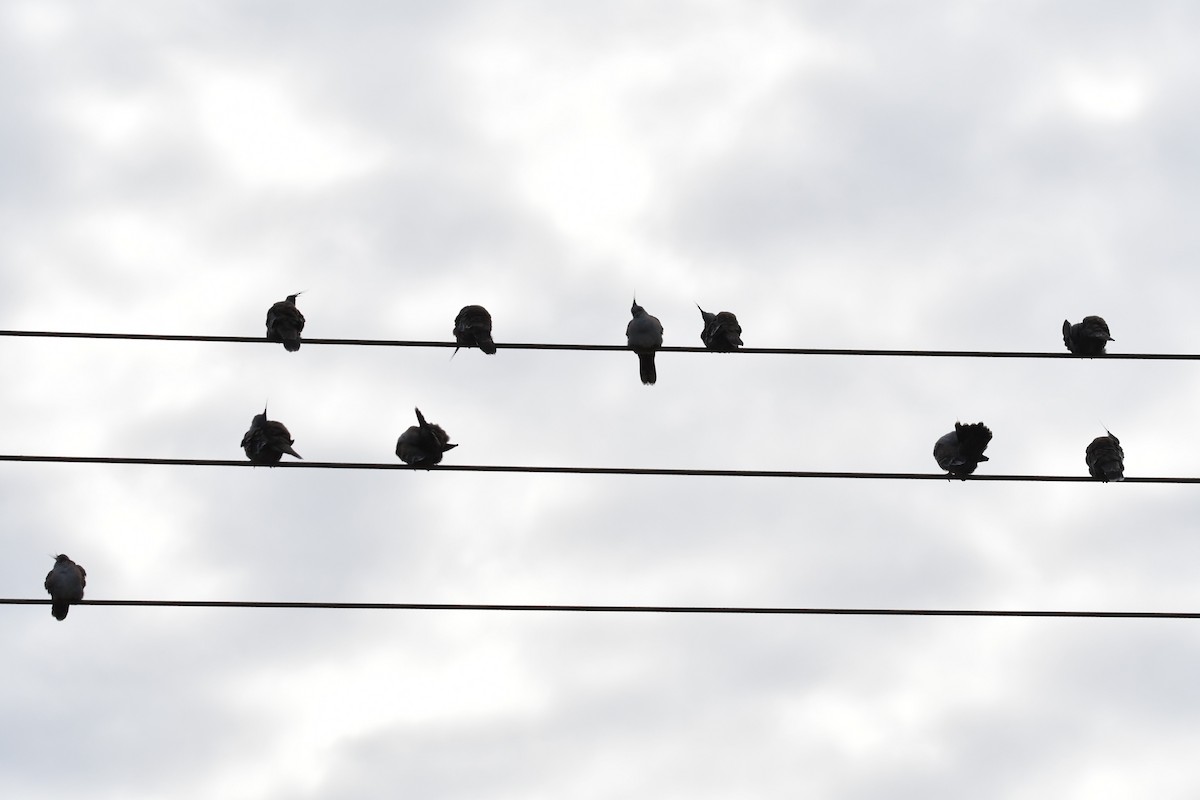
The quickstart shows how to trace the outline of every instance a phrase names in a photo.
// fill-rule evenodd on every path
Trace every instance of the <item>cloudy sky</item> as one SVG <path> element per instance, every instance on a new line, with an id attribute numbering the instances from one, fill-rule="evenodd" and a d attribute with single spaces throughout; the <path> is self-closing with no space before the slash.
<path id="1" fill-rule="evenodd" d="M 606 2 L 6 2 L 0 8 L 0 318 L 5 329 L 259 336 L 268 305 L 297 290 L 311 338 L 447 340 L 457 309 L 476 302 L 492 310 L 497 342 L 621 344 L 633 295 L 664 323 L 666 345 L 699 345 L 699 305 L 738 313 L 747 346 L 1061 351 L 1061 320 L 1103 314 L 1122 353 L 1193 353 L 1200 207 L 1200 9 L 1183 2 Z M 0 605 L 6 632 L 0 795 L 19 798 L 336 800 L 393 796 L 429 798 L 1196 798 L 1200 775 L 1190 764 L 1200 742 L 1200 636 L 1188 621 L 739 616 L 77 607 L 59 624 L 43 605 Z M 1 466 L 0 597 L 37 598 L 56 552 L 85 565 L 93 599 L 608 604 L 1197 611 L 1198 500 L 1188 485 L 597 476 L 8 463 Z M 2 454 L 228 459 L 265 401 L 309 461 L 388 462 L 417 405 L 461 444 L 446 461 L 461 464 L 934 472 L 931 445 L 957 421 L 984 421 L 996 432 L 983 473 L 1085 475 L 1083 447 L 1107 427 L 1122 438 L 1130 476 L 1193 476 L 1200 380 L 1189 362 L 659 354 L 657 386 L 641 386 L 631 353 L 397 348 L 153 342 L 3 338 Z"/>

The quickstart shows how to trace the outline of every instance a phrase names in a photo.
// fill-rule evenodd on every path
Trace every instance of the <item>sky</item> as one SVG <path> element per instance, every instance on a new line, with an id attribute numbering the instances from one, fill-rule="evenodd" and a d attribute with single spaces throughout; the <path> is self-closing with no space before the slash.
<path id="1" fill-rule="evenodd" d="M 622 345 L 633 297 L 663 322 L 666 346 L 698 346 L 701 307 L 738 314 L 746 346 L 1062 351 L 1061 321 L 1098 313 L 1111 324 L 1110 353 L 1192 353 L 1200 175 L 1198 8 L 1189 3 L 696 0 L 692 2 L 79 2 L 8 0 L 0 8 L 0 329 L 259 336 L 270 304 L 300 290 L 306 337 L 446 341 L 462 305 L 487 306 L 497 341 Z M 341 800 L 392 795 L 448 800 L 487 798 L 1193 798 L 1199 795 L 1200 643 L 1193 621 L 684 615 L 76 606 L 61 624 L 41 605 L 3 605 L 6 680 L 0 682 L 0 795 L 20 798 Z M 88 569 L 88 599 L 1197 611 L 1198 499 L 1188 485 L 553 475 L 7 462 L 0 466 L 0 598 L 37 598 L 57 552 Z M 416 406 L 451 434 L 453 464 L 935 473 L 931 445 L 957 421 L 987 423 L 995 435 L 980 473 L 1085 475 L 1084 446 L 1108 429 L 1121 438 L 1129 476 L 1193 476 L 1200 381 L 1187 361 L 911 358 L 660 353 L 656 386 L 641 386 L 633 353 L 366 347 L 1 337 L 0 454 L 241 459 L 240 437 L 266 402 L 307 461 L 389 462 Z"/>

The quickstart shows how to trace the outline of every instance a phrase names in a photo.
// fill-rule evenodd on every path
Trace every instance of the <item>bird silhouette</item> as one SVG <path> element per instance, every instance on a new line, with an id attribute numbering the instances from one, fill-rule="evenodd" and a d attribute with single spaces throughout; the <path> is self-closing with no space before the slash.
<path id="1" fill-rule="evenodd" d="M 486 354 L 495 354 L 497 350 L 492 338 L 492 319 L 490 314 L 483 306 L 475 305 L 469 305 L 462 308 L 455 320 L 453 331 L 457 344 L 461 347 L 477 346 Z M 455 353 L 460 349 L 456 346 Z"/>
<path id="2" fill-rule="evenodd" d="M 723 311 L 716 314 L 706 312 L 697 305 L 702 317 L 704 325 L 701 334 L 701 339 L 707 349 L 717 351 L 728 352 L 733 351 L 743 345 L 741 337 L 742 329 L 735 315 L 731 312 Z"/>
<path id="3" fill-rule="evenodd" d="M 652 385 L 656 383 L 656 371 L 654 359 L 655 351 L 663 345 L 663 327 L 657 318 L 647 313 L 644 308 L 637 304 L 635 299 L 631 308 L 632 319 L 627 325 L 627 345 L 639 355 L 639 373 L 643 385 Z"/>
<path id="4" fill-rule="evenodd" d="M 1124 480 L 1123 470 L 1124 466 L 1123 462 L 1124 454 L 1118 438 L 1106 430 L 1107 435 L 1095 438 L 1087 447 L 1085 453 L 1085 459 L 1091 476 L 1104 482 Z"/>
<path id="5" fill-rule="evenodd" d="M 285 300 L 274 303 L 268 311 L 266 318 L 266 337 L 269 341 L 282 342 L 286 350 L 290 352 L 298 351 L 301 345 L 300 334 L 305 324 L 305 318 L 296 305 L 296 299 L 300 293 L 288 295 Z"/>
<path id="6" fill-rule="evenodd" d="M 443 428 L 436 424 L 428 423 L 418 408 L 415 411 L 419 425 L 409 427 L 397 440 L 396 455 L 407 464 L 415 466 L 429 466 L 438 464 L 442 459 L 444 452 L 459 445 L 449 443 L 449 436 Z"/>
<path id="7" fill-rule="evenodd" d="M 1062 330 L 1064 343 L 1070 352 L 1078 355 L 1089 356 L 1095 356 L 1104 354 L 1107 341 L 1116 341 L 1110 335 L 1109 327 L 1103 318 L 1098 316 L 1085 316 L 1080 323 L 1071 324 L 1068 320 L 1064 320 Z"/>
<path id="8" fill-rule="evenodd" d="M 250 427 L 243 437 L 241 444 L 247 457 L 255 464 L 277 464 L 285 452 L 299 459 L 303 459 L 291 446 L 294 441 L 285 425 L 282 422 L 267 420 L 267 407 L 261 414 L 254 416 Z"/>
<path id="9" fill-rule="evenodd" d="M 65 620 L 71 603 L 82 600 L 86 583 L 86 572 L 83 567 L 75 563 L 65 554 L 56 555 L 55 564 L 46 577 L 44 585 L 52 600 L 51 613 L 59 621 Z"/>
<path id="10" fill-rule="evenodd" d="M 990 460 L 983 453 L 992 438 L 992 433 L 983 422 L 965 425 L 956 421 L 954 431 L 939 438 L 933 447 L 933 455 L 939 466 L 954 477 L 964 478 L 974 472 L 980 462 Z"/>

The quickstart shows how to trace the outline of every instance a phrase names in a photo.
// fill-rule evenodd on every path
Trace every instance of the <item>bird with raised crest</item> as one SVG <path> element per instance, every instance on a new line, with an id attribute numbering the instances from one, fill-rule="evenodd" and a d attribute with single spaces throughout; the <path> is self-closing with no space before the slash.
<path id="1" fill-rule="evenodd" d="M 981 462 L 990 460 L 983 454 L 993 436 L 989 428 L 981 422 L 967 425 L 955 422 L 955 430 L 939 438 L 933 447 L 933 455 L 938 465 L 952 476 L 962 478 L 973 473 Z"/>
<path id="2" fill-rule="evenodd" d="M 1094 439 L 1087 447 L 1085 451 L 1085 459 L 1089 472 L 1092 477 L 1104 482 L 1124 480 L 1123 470 L 1124 466 L 1123 460 L 1124 454 L 1118 438 L 1106 430 L 1106 435 Z"/>
<path id="3" fill-rule="evenodd" d="M 415 411 L 419 425 L 408 427 L 397 440 L 396 455 L 407 464 L 414 466 L 429 466 L 438 464 L 442 459 L 444 452 L 459 445 L 449 442 L 449 435 L 441 426 L 427 422 L 418 407 Z"/>
<path id="4" fill-rule="evenodd" d="M 256 464 L 270 465 L 278 463 L 285 452 L 299 459 L 303 458 L 291 447 L 294 441 L 284 423 L 267 419 L 267 409 L 264 405 L 264 411 L 254 416 L 250 427 L 244 435 L 241 444 L 249 460 Z"/>
<path id="5" fill-rule="evenodd" d="M 723 311 L 715 314 L 705 311 L 697 305 L 702 316 L 703 324 L 701 339 L 707 349 L 715 351 L 730 352 L 743 345 L 741 337 L 742 329 L 735 314 L 731 312 Z"/>
<path id="6" fill-rule="evenodd" d="M 52 615 L 59 621 L 65 620 L 71 603 L 79 602 L 83 599 L 86 582 L 86 572 L 83 567 L 72 561 L 67 555 L 61 554 L 56 556 L 54 566 L 45 578 L 44 587 L 51 596 L 52 603 L 51 607 Z"/>
<path id="7" fill-rule="evenodd" d="M 1098 316 L 1085 316 L 1080 323 L 1071 324 L 1068 320 L 1064 320 L 1062 331 L 1064 343 L 1071 353 L 1090 357 L 1104 354 L 1107 342 L 1116 340 L 1111 337 L 1109 327 L 1103 318 Z"/>
<path id="8" fill-rule="evenodd" d="M 274 303 L 267 312 L 266 321 L 267 332 L 266 337 L 269 341 L 282 342 L 286 350 L 290 352 L 299 351 L 301 344 L 300 336 L 305 324 L 305 318 L 296 305 L 296 299 L 300 293 L 287 295 L 285 300 Z"/>
<path id="9" fill-rule="evenodd" d="M 663 344 L 663 326 L 657 318 L 647 313 L 644 308 L 637 304 L 635 299 L 631 308 L 632 320 L 626 325 L 627 345 L 639 356 L 639 374 L 643 385 L 652 385 L 656 383 L 655 352 Z"/>
<path id="10" fill-rule="evenodd" d="M 485 354 L 495 354 L 497 350 L 492 338 L 492 319 L 490 313 L 481 305 L 469 305 L 462 308 L 455 320 L 453 331 L 457 345 L 455 352 L 461 347 L 477 346 Z"/>

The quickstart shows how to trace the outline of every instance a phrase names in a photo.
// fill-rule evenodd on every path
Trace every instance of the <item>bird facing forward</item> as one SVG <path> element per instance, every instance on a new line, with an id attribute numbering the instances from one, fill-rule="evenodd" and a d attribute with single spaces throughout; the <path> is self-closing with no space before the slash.
<path id="1" fill-rule="evenodd" d="M 965 425 L 956 421 L 955 430 L 939 438 L 933 447 L 933 455 L 939 466 L 954 477 L 964 478 L 976 470 L 979 463 L 990 460 L 983 453 L 992 438 L 992 433 L 983 422 Z"/>
<path id="2" fill-rule="evenodd" d="M 449 443 L 449 435 L 441 426 L 427 422 L 418 407 L 415 411 L 418 421 L 418 425 L 410 427 L 400 435 L 397 441 L 396 454 L 402 461 L 413 466 L 429 466 L 438 464 L 442 459 L 444 452 L 459 445 Z"/>
<path id="3" fill-rule="evenodd" d="M 637 304 L 635 299 L 631 308 L 632 320 L 626 325 L 627 345 L 637 353 L 639 358 L 639 374 L 643 385 L 652 385 L 656 383 L 655 351 L 663 345 L 663 327 L 657 318 L 647 313 L 644 308 Z"/>
<path id="4" fill-rule="evenodd" d="M 288 295 L 285 300 L 274 303 L 267 312 L 266 321 L 267 332 L 266 337 L 269 341 L 282 342 L 286 350 L 290 352 L 299 351 L 301 344 L 300 334 L 305 324 L 305 318 L 296 305 L 296 299 L 300 293 Z"/>
<path id="5" fill-rule="evenodd" d="M 86 572 L 83 567 L 75 563 L 65 554 L 56 555 L 55 565 L 47 575 L 43 585 L 52 598 L 52 615 L 59 621 L 65 620 L 71 603 L 81 601 L 84 595 L 84 588 L 86 584 Z"/>
<path id="6" fill-rule="evenodd" d="M 1104 354 L 1107 341 L 1116 341 L 1110 335 L 1109 327 L 1103 318 L 1098 316 L 1085 316 L 1080 323 L 1071 324 L 1068 320 L 1064 320 L 1062 331 L 1064 343 L 1071 353 L 1090 357 Z"/>
<path id="7" fill-rule="evenodd" d="M 299 459 L 303 458 L 291 447 L 294 441 L 285 425 L 282 422 L 267 420 L 267 407 L 264 411 L 254 416 L 250 427 L 244 435 L 241 443 L 246 455 L 252 463 L 269 465 L 278 463 L 285 452 Z"/>
<path id="8" fill-rule="evenodd" d="M 478 346 L 485 354 L 494 355 L 497 350 L 492 338 L 492 319 L 490 313 L 481 305 L 469 305 L 462 308 L 455 320 L 453 331 L 458 347 L 465 347 Z M 455 353 L 459 350 L 456 346 Z"/>
<path id="9" fill-rule="evenodd" d="M 700 311 L 704 325 L 701 334 L 701 339 L 707 349 L 715 351 L 730 352 L 743 345 L 741 337 L 742 329 L 734 313 L 725 311 L 715 314 L 708 312 L 697 306 Z"/>

